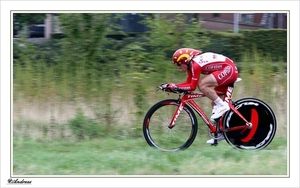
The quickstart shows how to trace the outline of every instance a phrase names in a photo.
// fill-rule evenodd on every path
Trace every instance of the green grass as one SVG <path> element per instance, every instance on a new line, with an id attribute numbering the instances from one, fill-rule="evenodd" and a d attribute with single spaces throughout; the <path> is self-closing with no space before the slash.
<path id="1" fill-rule="evenodd" d="M 286 138 L 274 138 L 273 142 L 265 149 L 258 151 L 242 151 L 234 149 L 224 141 L 215 147 L 205 144 L 207 137 L 203 136 L 198 136 L 193 144 L 187 150 L 176 152 L 165 152 L 149 147 L 143 137 L 133 138 L 129 137 L 109 138 L 77 142 L 62 141 L 42 142 L 37 142 L 32 140 L 14 141 L 13 146 L 13 175 L 83 175 L 131 175 L 135 176 L 142 175 L 241 175 L 287 175 L 288 171 Z"/>

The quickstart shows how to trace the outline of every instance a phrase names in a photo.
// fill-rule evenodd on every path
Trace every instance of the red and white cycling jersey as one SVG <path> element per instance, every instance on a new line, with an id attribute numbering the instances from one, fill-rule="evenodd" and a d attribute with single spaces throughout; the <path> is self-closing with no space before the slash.
<path id="1" fill-rule="evenodd" d="M 187 90 L 194 91 L 196 88 L 200 79 L 200 74 L 205 74 L 203 75 L 211 74 L 215 77 L 217 81 L 219 86 L 218 85 L 216 89 L 221 88 L 220 90 L 222 90 L 237 79 L 238 75 L 238 70 L 233 61 L 227 57 L 223 55 L 215 53 L 209 52 L 207 52 L 196 56 L 192 59 L 190 69 L 187 71 L 188 75 L 186 81 L 182 83 L 177 84 L 178 88 L 183 90 Z"/>

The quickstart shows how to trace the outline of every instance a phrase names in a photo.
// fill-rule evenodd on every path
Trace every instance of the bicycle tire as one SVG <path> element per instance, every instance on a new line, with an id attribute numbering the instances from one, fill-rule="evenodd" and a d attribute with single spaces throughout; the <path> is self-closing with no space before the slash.
<path id="1" fill-rule="evenodd" d="M 146 114 L 143 123 L 143 131 L 144 137 L 148 144 L 152 147 L 159 149 L 163 151 L 173 151 L 184 150 L 192 144 L 196 137 L 198 129 L 197 119 L 192 109 L 187 105 L 184 106 L 181 112 L 178 116 L 176 120 L 175 125 L 172 129 L 168 127 L 172 117 L 176 110 L 179 105 L 178 100 L 172 99 L 167 99 L 159 102 L 152 106 Z"/>
<path id="2" fill-rule="evenodd" d="M 265 148 L 270 144 L 274 137 L 276 132 L 277 126 L 276 118 L 274 113 L 270 107 L 266 103 L 261 100 L 254 98 L 244 98 L 232 103 L 235 107 L 245 118 L 253 124 L 251 128 L 242 133 L 241 130 L 232 131 L 228 132 L 224 132 L 224 136 L 226 141 L 232 146 L 237 149 L 248 150 L 259 150 Z M 223 128 L 230 128 L 245 124 L 243 120 L 237 115 L 233 111 L 229 111 L 225 113 L 223 118 L 221 119 Z"/>

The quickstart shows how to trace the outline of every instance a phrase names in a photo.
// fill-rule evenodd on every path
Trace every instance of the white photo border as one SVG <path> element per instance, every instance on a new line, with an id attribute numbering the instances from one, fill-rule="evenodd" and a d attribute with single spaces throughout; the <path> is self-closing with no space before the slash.
<path id="1" fill-rule="evenodd" d="M 249 1 L 210 1 L 111 1 L 42 1 L 20 1 L 1 1 L 1 77 L 1 158 L 1 187 L 14 187 L 19 185 L 11 185 L 7 184 L 7 179 L 11 178 L 11 149 L 10 142 L 12 105 L 11 101 L 12 87 L 10 81 L 12 81 L 10 60 L 11 50 L 10 29 L 11 25 L 10 19 L 11 11 L 39 11 L 43 13 L 48 12 L 50 13 L 70 11 L 77 12 L 136 12 L 178 12 L 178 10 L 188 12 L 202 11 L 221 12 L 235 12 L 260 11 L 260 12 L 279 11 L 288 12 L 289 17 L 288 26 L 289 33 L 288 48 L 289 55 L 288 60 L 288 68 L 289 72 L 288 79 L 288 103 L 289 107 L 287 116 L 288 118 L 290 137 L 288 143 L 290 146 L 290 173 L 288 178 L 268 178 L 260 177 L 248 179 L 243 177 L 239 177 L 235 178 L 231 177 L 216 178 L 210 177 L 205 178 L 189 177 L 173 178 L 175 177 L 151 177 L 141 176 L 136 178 L 126 177 L 116 177 L 104 176 L 100 178 L 96 176 L 79 177 L 75 176 L 53 177 L 19 177 L 32 182 L 29 187 L 202 187 L 217 187 L 211 182 L 220 182 L 216 184 L 225 187 L 239 187 L 247 182 L 246 186 L 253 187 L 299 187 L 299 80 L 299 1 L 261 1 L 257 2 Z"/>

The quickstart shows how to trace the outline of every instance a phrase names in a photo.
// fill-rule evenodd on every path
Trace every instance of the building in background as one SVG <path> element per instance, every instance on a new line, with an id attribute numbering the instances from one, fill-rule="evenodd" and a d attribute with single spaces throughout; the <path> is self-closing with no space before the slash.
<path id="1" fill-rule="evenodd" d="M 239 29 L 248 29 L 252 30 L 263 29 L 278 28 L 287 29 L 287 13 L 239 13 L 239 18 L 238 22 L 239 26 Z M 202 23 L 201 28 L 211 30 L 224 31 L 233 29 L 234 21 L 234 13 L 199 13 L 199 19 L 200 19 Z"/>
<path id="2" fill-rule="evenodd" d="M 287 29 L 287 13 L 238 13 L 238 25 L 239 29 L 248 29 L 252 30 L 278 28 Z M 201 23 L 201 28 L 210 30 L 223 31 L 233 30 L 234 26 L 234 13 L 188 13 L 188 18 L 194 18 L 198 19 Z M 150 29 L 146 26 L 141 24 L 140 22 L 143 18 L 139 14 L 133 13 L 124 13 L 123 19 L 118 22 L 122 27 L 123 32 L 130 33 L 142 33 L 147 31 Z M 44 38 L 49 39 L 51 38 L 51 33 L 60 33 L 62 32 L 59 27 L 59 23 L 58 14 L 50 14 L 48 13 L 44 22 Z M 172 19 L 172 13 L 168 13 L 168 18 Z M 152 15 L 152 16 L 156 14 L 143 14 L 143 16 Z M 164 13 L 158 13 L 157 15 L 162 14 L 166 14 Z"/>

